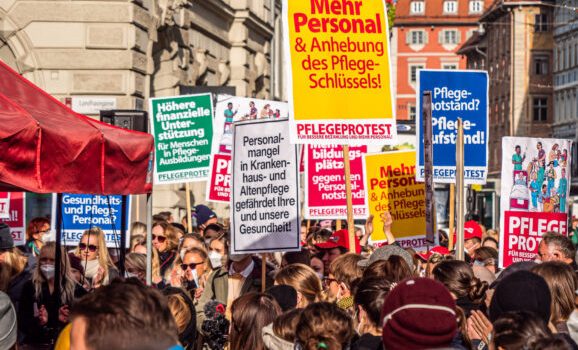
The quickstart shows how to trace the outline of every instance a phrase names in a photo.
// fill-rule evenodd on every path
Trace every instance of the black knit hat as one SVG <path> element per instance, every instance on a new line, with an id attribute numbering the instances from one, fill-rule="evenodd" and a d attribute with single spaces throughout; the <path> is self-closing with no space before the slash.
<path id="1" fill-rule="evenodd" d="M 10 231 L 10 227 L 6 224 L 2 222 L 0 222 L 0 250 L 6 250 L 10 249 L 14 247 L 14 241 Z"/>
<path id="2" fill-rule="evenodd" d="M 551 310 L 551 295 L 547 284 L 544 279 L 540 276 L 531 272 L 522 270 L 513 273 L 503 279 L 497 286 L 491 301 L 489 312 L 490 320 L 492 322 L 496 321 L 503 313 L 511 311 L 526 311 L 533 312 L 541 318 L 546 324 L 549 322 Z"/>
<path id="3" fill-rule="evenodd" d="M 267 289 L 266 293 L 272 296 L 277 302 L 280 306 L 283 312 L 291 310 L 295 308 L 297 304 L 297 294 L 296 290 L 292 287 L 288 285 L 277 285 Z"/>

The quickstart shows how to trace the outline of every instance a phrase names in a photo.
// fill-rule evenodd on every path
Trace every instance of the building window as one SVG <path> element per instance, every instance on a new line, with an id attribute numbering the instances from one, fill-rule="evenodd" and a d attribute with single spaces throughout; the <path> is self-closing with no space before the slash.
<path id="1" fill-rule="evenodd" d="M 412 1 L 410 5 L 410 13 L 413 14 L 424 14 L 425 8 L 425 1 Z"/>
<path id="2" fill-rule="evenodd" d="M 548 25 L 547 20 L 548 22 L 548 16 L 545 14 L 539 14 L 535 15 L 535 21 L 534 28 L 535 32 L 544 32 L 548 31 Z"/>
<path id="3" fill-rule="evenodd" d="M 439 43 L 443 45 L 456 45 L 459 43 L 460 39 L 460 33 L 456 30 L 441 30 L 443 31 L 440 31 Z"/>
<path id="4" fill-rule="evenodd" d="M 443 12 L 446 14 L 453 14 L 457 13 L 458 2 L 455 0 L 445 0 L 443 4 Z"/>
<path id="5" fill-rule="evenodd" d="M 471 0 L 469 3 L 469 13 L 481 13 L 483 10 L 483 3 L 485 3 L 481 0 Z"/>
<path id="6" fill-rule="evenodd" d="M 427 34 L 425 31 L 421 30 L 412 30 L 407 33 L 406 42 L 407 44 L 414 45 L 422 45 L 426 44 L 427 40 Z"/>
<path id="7" fill-rule="evenodd" d="M 411 84 L 415 84 L 417 81 L 417 74 L 418 70 L 426 68 L 424 67 L 426 66 L 419 64 L 409 65 L 409 81 Z"/>
<path id="8" fill-rule="evenodd" d="M 454 63 L 450 63 L 452 64 L 442 64 L 442 69 L 447 70 L 456 70 L 458 69 L 458 65 Z"/>
<path id="9" fill-rule="evenodd" d="M 536 121 L 543 122 L 547 121 L 548 103 L 547 104 L 548 101 L 547 97 L 537 97 L 533 98 L 533 120 Z"/>
<path id="10" fill-rule="evenodd" d="M 409 105 L 409 119 L 411 120 L 415 120 L 416 118 L 416 106 L 412 105 Z"/>
<path id="11" fill-rule="evenodd" d="M 546 55 L 537 55 L 533 57 L 533 74 L 536 75 L 547 75 L 549 72 L 549 57 Z"/>

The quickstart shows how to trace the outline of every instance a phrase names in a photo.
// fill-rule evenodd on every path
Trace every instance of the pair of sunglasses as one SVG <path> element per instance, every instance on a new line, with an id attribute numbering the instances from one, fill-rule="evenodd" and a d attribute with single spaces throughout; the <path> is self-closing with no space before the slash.
<path id="1" fill-rule="evenodd" d="M 158 239 L 156 240 L 160 243 L 161 243 L 165 242 L 167 238 L 164 236 L 158 236 L 154 234 L 152 234 L 152 240 Z"/>
<path id="2" fill-rule="evenodd" d="M 202 262 L 200 263 L 183 264 L 180 265 L 180 266 L 183 271 L 186 271 L 189 267 L 192 270 L 196 268 L 196 266 L 203 264 L 202 263 Z"/>
<path id="3" fill-rule="evenodd" d="M 91 245 L 93 244 L 88 245 L 84 243 L 80 243 L 79 245 L 79 249 L 82 251 L 87 250 L 87 249 L 91 252 L 96 252 L 98 248 L 96 245 Z"/>

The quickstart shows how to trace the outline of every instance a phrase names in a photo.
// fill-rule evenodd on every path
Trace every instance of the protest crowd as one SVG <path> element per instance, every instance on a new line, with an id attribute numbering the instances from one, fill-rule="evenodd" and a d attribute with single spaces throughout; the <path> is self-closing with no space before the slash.
<path id="1" fill-rule="evenodd" d="M 301 229 L 302 251 L 273 254 L 229 254 L 229 230 L 210 208 L 197 204 L 193 214 L 198 226 L 190 233 L 166 211 L 155 215 L 152 233 L 153 255 L 153 286 L 146 286 L 146 226 L 138 221 L 131 225 L 130 248 L 126 252 L 124 276 L 119 275 L 118 252 L 106 248 L 103 232 L 98 226 L 85 231 L 76 249 L 62 250 L 60 296 L 54 294 L 56 244 L 46 241 L 51 222 L 43 218 L 34 219 L 27 225 L 27 245 L 15 247 L 7 225 L 0 224 L 0 349 L 190 349 L 273 350 L 294 349 L 321 350 L 358 349 L 578 349 L 578 330 L 576 246 L 571 239 L 553 231 L 544 235 L 534 261 L 517 262 L 501 271 L 497 265 L 499 240 L 495 230 L 485 228 L 472 220 L 466 222 L 465 261 L 457 260 L 454 251 L 447 250 L 448 236 L 443 230 L 439 232 L 440 245 L 420 252 L 400 246 L 391 230 L 393 220 L 387 210 L 380 217 L 388 242 L 378 247 L 367 242 L 374 228 L 370 219 L 363 228 L 356 227 L 355 253 L 351 253 L 346 229 L 336 229 L 336 220 L 303 223 Z M 264 264 L 266 276 L 261 278 Z"/>

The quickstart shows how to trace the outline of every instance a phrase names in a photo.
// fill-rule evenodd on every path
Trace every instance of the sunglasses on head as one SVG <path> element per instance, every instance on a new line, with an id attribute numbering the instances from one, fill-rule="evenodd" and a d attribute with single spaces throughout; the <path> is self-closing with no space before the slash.
<path id="1" fill-rule="evenodd" d="M 190 264 L 181 264 L 180 266 L 183 271 L 186 271 L 189 267 L 192 270 L 196 268 L 197 265 L 201 265 L 203 263 L 192 263 Z"/>
<path id="2" fill-rule="evenodd" d="M 157 239 L 158 242 L 161 243 L 165 242 L 167 238 L 164 236 L 158 236 L 154 234 L 152 234 L 152 238 L 153 240 Z"/>
<path id="3" fill-rule="evenodd" d="M 90 252 L 96 252 L 98 248 L 96 245 L 91 245 L 93 244 L 88 245 L 84 243 L 80 243 L 79 245 L 79 249 L 82 251 L 87 250 L 87 247 Z"/>

